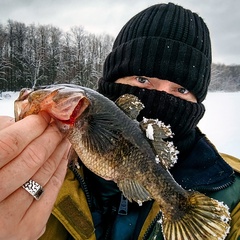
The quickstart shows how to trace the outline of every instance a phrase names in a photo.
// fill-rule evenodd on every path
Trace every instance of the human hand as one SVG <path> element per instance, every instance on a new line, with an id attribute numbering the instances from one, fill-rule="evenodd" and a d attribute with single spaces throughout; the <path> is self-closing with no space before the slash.
<path id="1" fill-rule="evenodd" d="M 55 201 L 65 176 L 68 161 L 67 157 L 70 146 L 68 141 L 59 131 L 54 123 L 50 123 L 51 119 L 45 112 L 38 115 L 31 115 L 15 123 L 13 118 L 7 117 L 0 117 L 0 210 L 0 239 L 8 240 L 11 239 L 38 239 L 44 232 L 47 221 L 50 215 Z M 42 186 L 43 186 L 44 192 L 38 202 L 25 190 L 21 186 L 31 178 Z"/>

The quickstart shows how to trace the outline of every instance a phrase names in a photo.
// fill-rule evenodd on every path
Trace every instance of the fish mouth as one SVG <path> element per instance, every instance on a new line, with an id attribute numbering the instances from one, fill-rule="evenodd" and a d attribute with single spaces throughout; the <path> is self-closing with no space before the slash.
<path id="1" fill-rule="evenodd" d="M 27 116 L 33 114 L 37 114 L 41 111 L 47 111 L 51 117 L 59 122 L 61 122 L 70 126 L 74 124 L 77 118 L 88 108 L 91 103 L 82 89 L 77 89 L 73 87 L 62 86 L 58 87 L 54 86 L 43 88 L 42 86 L 40 89 L 25 89 L 21 90 L 18 99 L 14 103 L 15 120 L 17 121 L 22 119 Z"/>

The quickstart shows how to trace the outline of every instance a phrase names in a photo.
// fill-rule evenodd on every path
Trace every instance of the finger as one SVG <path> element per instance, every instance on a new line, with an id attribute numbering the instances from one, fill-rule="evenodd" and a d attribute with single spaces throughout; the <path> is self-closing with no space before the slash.
<path id="1" fill-rule="evenodd" d="M 28 194 L 22 194 L 22 189 L 19 188 L 7 198 L 1 201 L 0 204 L 0 213 L 1 211 L 0 225 L 1 229 L 9 229 L 10 231 L 9 227 L 11 224 L 11 228 L 14 229 L 14 227 L 18 225 L 21 220 L 24 216 L 27 210 L 34 200 L 34 198 L 28 198 L 30 197 L 26 195 Z M 3 235 L 3 233 L 1 230 L 1 234 Z"/>
<path id="2" fill-rule="evenodd" d="M 50 116 L 43 112 L 38 115 L 31 115 L 0 131 L 0 168 L 17 156 L 26 146 L 36 138 L 41 135 L 48 125 L 50 121 Z"/>
<path id="3" fill-rule="evenodd" d="M 50 156 L 54 151 L 63 138 L 62 134 L 57 129 L 56 125 L 49 125 L 45 132 L 40 136 L 30 143 L 27 148 L 24 149 L 23 152 L 12 161 L 5 165 L 0 171 L 1 178 L 6 181 L 0 181 L 0 201 L 5 198 L 14 191 L 31 178 L 44 163 Z M 5 183 L 9 183 L 6 185 Z"/>
<path id="4" fill-rule="evenodd" d="M 15 122 L 14 118 L 7 116 L 0 116 L 0 131 L 5 128 L 15 123 Z"/>
<path id="5" fill-rule="evenodd" d="M 36 182 L 40 184 L 41 186 L 45 186 L 49 180 L 53 175 L 63 158 L 67 158 L 71 145 L 67 139 L 63 139 L 61 143 L 59 144 L 54 152 L 49 158 L 36 173 L 30 178 L 32 179 Z M 27 193 L 24 189 L 21 190 Z"/>
<path id="6" fill-rule="evenodd" d="M 64 180 L 66 173 L 68 161 L 67 160 L 67 154 L 66 154 L 60 163 L 57 169 L 44 188 L 44 194 L 39 201 L 33 201 L 33 202 L 31 206 L 25 215 L 22 223 L 24 222 L 26 223 L 30 221 L 34 226 L 38 227 L 34 229 L 30 229 L 30 233 L 33 237 L 34 234 L 39 234 L 42 230 L 43 228 L 46 224 L 52 211 L 53 206 L 55 202 L 60 189 Z M 26 228 L 27 224 L 25 224 L 20 228 L 22 229 Z"/>
<path id="7" fill-rule="evenodd" d="M 12 226 L 19 225 L 19 222 L 23 221 L 25 217 L 27 211 L 31 208 L 34 201 L 38 202 L 41 201 L 45 194 L 48 182 L 50 182 L 51 186 L 51 178 L 56 178 L 60 182 L 56 190 L 58 193 L 60 186 L 63 181 L 66 172 L 67 164 L 68 163 L 67 159 L 69 148 L 69 144 L 67 140 L 63 140 L 56 150 L 46 163 L 32 178 L 43 186 L 45 192 L 44 192 L 39 201 L 37 201 L 26 191 L 22 188 L 17 189 L 14 193 L 0 203 L 0 208 L 1 216 L 5 216 L 3 224 L 0 225 L 7 228 L 10 224 Z M 51 167 L 46 172 L 45 168 L 47 167 Z M 51 164 L 52 161 L 55 161 L 55 163 Z M 56 198 L 52 200 L 54 202 Z M 29 218 L 24 220 L 30 220 Z M 39 214 L 40 211 L 36 212 Z M 41 179 L 39 178 L 44 177 Z"/>

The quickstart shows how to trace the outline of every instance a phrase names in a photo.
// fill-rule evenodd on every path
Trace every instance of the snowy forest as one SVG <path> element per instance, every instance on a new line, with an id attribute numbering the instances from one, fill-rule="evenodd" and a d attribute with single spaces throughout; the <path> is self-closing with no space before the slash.
<path id="1" fill-rule="evenodd" d="M 17 91 L 24 87 L 30 87 L 38 85 L 42 85 L 60 83 L 73 83 L 78 84 L 92 88 L 96 87 L 97 80 L 101 76 L 103 63 L 107 55 L 111 50 L 114 38 L 105 34 L 97 35 L 86 32 L 83 27 L 73 27 L 70 32 L 64 32 L 60 29 L 50 25 L 41 25 L 37 26 L 33 24 L 28 26 L 22 23 L 9 20 L 6 26 L 0 25 L 0 91 Z"/>
<path id="2" fill-rule="evenodd" d="M 97 35 L 86 32 L 82 26 L 72 28 L 69 32 L 65 32 L 58 28 L 51 25 L 26 25 L 23 23 L 9 20 L 6 25 L 0 24 L 0 91 L 18 91 L 24 87 L 30 87 L 41 85 L 60 83 L 73 83 L 96 89 L 97 81 L 102 75 L 102 71 L 103 63 L 107 55 L 111 50 L 114 39 L 112 36 L 105 34 Z M 212 91 L 240 91 L 240 65 L 233 65 L 229 66 L 217 64 L 213 64 L 212 71 L 212 79 L 209 90 Z"/>
<path id="3" fill-rule="evenodd" d="M 212 67 L 211 80 L 209 88 L 209 91 L 220 91 L 231 92 L 240 91 L 240 65 L 232 65 L 214 64 L 213 62 Z"/>

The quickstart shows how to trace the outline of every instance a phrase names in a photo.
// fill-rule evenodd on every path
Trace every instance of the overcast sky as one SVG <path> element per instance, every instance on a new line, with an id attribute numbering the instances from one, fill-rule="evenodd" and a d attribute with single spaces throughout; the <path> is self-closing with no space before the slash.
<path id="1" fill-rule="evenodd" d="M 82 26 L 86 31 L 97 34 L 106 33 L 115 37 L 125 23 L 134 15 L 148 6 L 158 3 L 170 1 L 142 0 L 0 0 L 0 23 L 6 24 L 8 19 L 14 20 L 27 24 L 53 25 L 67 31 L 72 27 L 77 26 Z M 240 4 L 240 0 L 173 0 L 171 1 L 198 13 L 203 18 L 209 27 L 212 39 L 213 62 L 227 64 L 240 64 L 240 13 L 239 15 Z"/>

